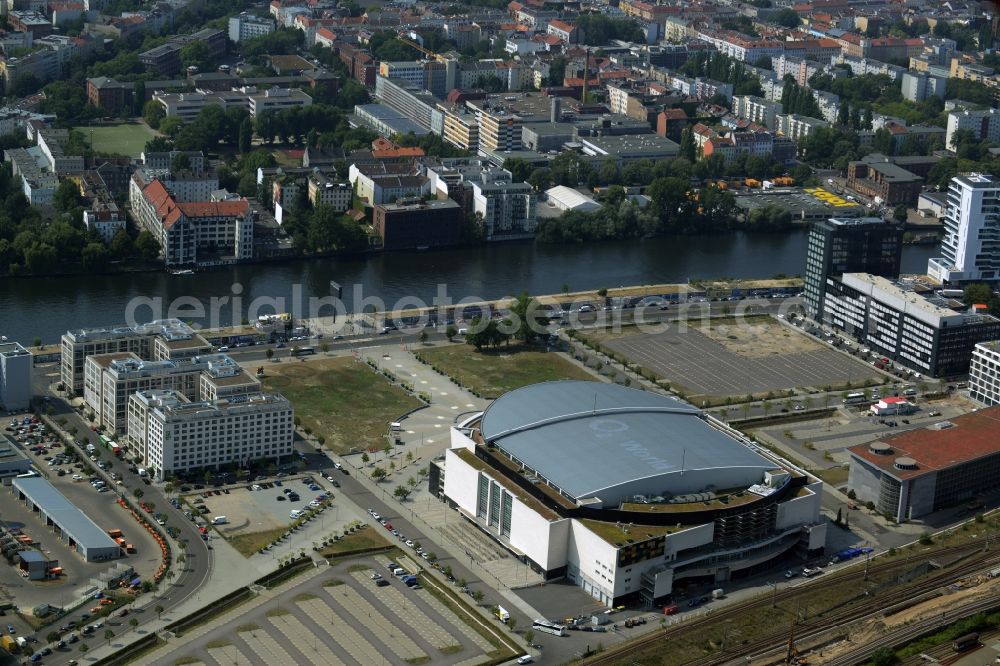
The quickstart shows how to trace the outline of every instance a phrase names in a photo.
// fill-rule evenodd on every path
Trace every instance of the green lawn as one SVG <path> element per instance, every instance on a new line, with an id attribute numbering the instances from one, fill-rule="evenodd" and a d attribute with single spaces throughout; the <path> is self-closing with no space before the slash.
<path id="1" fill-rule="evenodd" d="M 419 356 L 430 365 L 438 368 L 462 386 L 485 398 L 495 398 L 510 390 L 539 382 L 563 379 L 595 380 L 594 376 L 557 353 L 514 348 L 495 351 L 477 351 L 470 345 L 450 345 L 419 351 Z"/>
<path id="2" fill-rule="evenodd" d="M 137 123 L 123 123 L 115 125 L 74 128 L 83 133 L 88 142 L 93 141 L 94 152 L 116 154 L 137 157 L 141 154 L 147 141 L 158 135 L 143 124 Z"/>
<path id="3" fill-rule="evenodd" d="M 385 379 L 362 362 L 353 358 L 328 358 L 304 362 L 285 362 L 265 365 L 266 375 L 263 380 L 264 389 L 281 393 L 293 403 L 296 417 L 301 418 L 301 426 L 311 428 L 313 435 L 326 437 L 326 446 L 341 454 L 353 449 L 383 448 L 387 442 L 386 435 L 389 424 L 406 412 L 421 405 L 419 401 Z"/>

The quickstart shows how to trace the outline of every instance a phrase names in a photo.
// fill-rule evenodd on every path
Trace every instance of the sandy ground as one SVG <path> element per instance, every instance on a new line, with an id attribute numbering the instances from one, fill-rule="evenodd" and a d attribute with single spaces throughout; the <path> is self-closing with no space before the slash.
<path id="1" fill-rule="evenodd" d="M 791 328 L 775 323 L 765 322 L 755 323 L 749 324 L 706 326 L 698 329 L 701 333 L 723 345 L 728 351 L 747 358 L 760 358 L 775 355 L 787 355 L 824 350 L 820 344 Z"/>

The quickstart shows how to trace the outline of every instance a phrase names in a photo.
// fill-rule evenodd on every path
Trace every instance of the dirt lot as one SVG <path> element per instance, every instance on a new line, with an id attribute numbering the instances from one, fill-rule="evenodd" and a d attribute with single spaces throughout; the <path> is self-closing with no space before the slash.
<path id="1" fill-rule="evenodd" d="M 767 320 L 756 320 L 751 323 L 711 325 L 708 321 L 699 326 L 699 332 L 722 345 L 726 350 L 747 358 L 762 358 L 774 355 L 787 355 L 819 351 L 824 349 L 819 343 L 785 326 Z"/>

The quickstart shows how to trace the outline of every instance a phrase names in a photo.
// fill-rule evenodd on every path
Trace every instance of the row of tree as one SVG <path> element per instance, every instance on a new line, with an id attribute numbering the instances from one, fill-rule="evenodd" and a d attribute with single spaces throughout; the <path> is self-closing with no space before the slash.
<path id="1" fill-rule="evenodd" d="M 720 82 L 732 84 L 735 95 L 749 95 L 762 96 L 763 92 L 759 79 L 754 72 L 743 63 L 720 53 L 714 52 L 698 51 L 694 57 L 688 59 L 679 70 L 682 74 L 691 77 L 704 77 Z"/>

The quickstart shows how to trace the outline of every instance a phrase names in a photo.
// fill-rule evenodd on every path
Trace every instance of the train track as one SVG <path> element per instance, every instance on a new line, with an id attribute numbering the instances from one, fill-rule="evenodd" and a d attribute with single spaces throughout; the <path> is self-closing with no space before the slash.
<path id="1" fill-rule="evenodd" d="M 803 598 L 820 590 L 858 583 L 866 578 L 865 567 L 855 566 L 847 570 L 826 576 L 810 583 L 731 605 L 703 617 L 656 632 L 588 658 L 584 663 L 590 666 L 619 663 L 628 660 L 629 656 L 661 641 L 712 626 L 717 626 L 726 621 L 788 601 Z M 967 556 L 955 565 L 919 579 L 921 590 L 934 590 L 986 567 L 991 563 L 1000 562 L 1000 553 L 985 551 L 981 542 L 943 548 L 925 555 L 892 562 L 871 562 L 867 568 L 867 577 L 874 577 L 909 568 L 941 558 Z M 913 599 L 928 595 L 937 596 L 934 592 L 916 593 L 909 585 L 906 589 L 879 594 L 861 608 L 856 604 L 844 609 L 826 612 L 818 620 L 796 625 L 796 639 L 803 641 L 868 616 L 883 613 L 897 606 L 910 605 Z M 787 626 L 776 626 L 775 630 L 758 639 L 685 662 L 685 666 L 710 666 L 765 653 L 788 640 Z M 990 544 L 1000 542 L 1000 537 L 991 537 Z"/>

